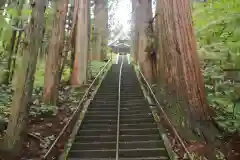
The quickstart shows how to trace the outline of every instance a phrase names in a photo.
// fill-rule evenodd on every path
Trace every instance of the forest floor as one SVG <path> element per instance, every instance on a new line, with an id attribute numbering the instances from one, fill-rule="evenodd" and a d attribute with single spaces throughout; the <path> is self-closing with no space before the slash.
<path id="1" fill-rule="evenodd" d="M 238 132 L 233 133 L 235 134 L 230 133 L 226 133 L 221 131 L 219 131 L 220 135 L 211 135 L 211 136 L 216 138 L 214 142 L 212 143 L 207 143 L 203 140 L 191 140 L 191 138 L 181 137 L 187 148 L 194 160 L 206 160 L 202 158 L 204 157 L 207 160 L 240 160 L 240 136 Z M 168 122 L 164 119 L 162 114 L 160 114 L 160 120 L 162 128 L 167 135 L 167 136 L 174 151 L 178 156 L 179 159 L 183 159 L 187 156 L 185 151 L 181 144 L 176 137 L 173 131 Z M 210 128 L 204 128 L 207 130 Z"/>
<path id="2" fill-rule="evenodd" d="M 35 83 L 35 87 L 37 85 L 34 90 L 32 100 L 32 102 L 29 113 L 28 130 L 28 135 L 25 139 L 23 148 L 21 148 L 21 152 L 19 157 L 16 159 L 21 160 L 25 160 L 29 159 L 33 160 L 37 160 L 45 154 L 53 142 L 71 117 L 73 113 L 77 107 L 82 97 L 85 93 L 90 84 L 91 84 L 92 80 L 89 80 L 88 83 L 81 87 L 77 88 L 72 87 L 66 83 L 62 83 L 59 92 L 59 101 L 57 106 L 46 105 L 41 102 L 41 98 L 43 93 L 43 88 L 41 87 L 43 79 L 41 76 Z M 11 102 L 13 91 L 11 86 L 2 85 L 0 88 L 0 140 L 3 139 L 4 131 L 6 128 L 10 111 Z M 104 62 L 93 62 L 90 64 L 92 79 L 94 79 L 98 73 L 106 63 Z M 0 157 L 1 160 L 1 154 Z"/>
<path id="3" fill-rule="evenodd" d="M 233 110 L 232 105 L 228 105 L 228 109 L 225 104 L 221 104 L 216 107 L 212 105 L 218 97 L 210 103 L 211 110 L 215 112 L 213 120 L 209 123 L 208 121 L 208 125 L 213 125 L 214 129 L 217 134 L 210 132 L 211 136 L 218 140 L 213 140 L 213 143 L 207 143 L 199 138 L 199 140 L 193 140 L 187 136 L 181 137 L 194 160 L 205 160 L 204 158 L 211 160 L 240 160 L 240 128 L 238 127 L 240 124 L 240 104 L 237 104 L 238 110 L 236 108 L 235 117 L 233 119 Z M 159 113 L 161 128 L 165 133 L 170 142 L 171 146 L 175 152 L 179 157 L 179 159 L 183 159 L 186 155 L 184 154 L 186 153 L 184 149 L 181 145 L 167 121 L 163 118 L 163 114 L 161 112 Z M 175 128 L 180 134 L 179 128 L 182 129 L 183 127 L 176 128 L 179 124 L 179 122 L 175 122 L 176 120 L 176 113 L 179 112 L 175 110 L 172 112 L 168 113 L 168 104 L 164 96 L 160 94 L 161 89 L 157 88 L 157 85 L 154 84 L 153 91 L 157 97 L 160 97 L 159 102 L 163 107 L 166 113 L 172 124 L 174 124 Z M 187 131 L 183 128 L 184 132 L 189 132 L 195 136 L 193 137 L 198 137 L 197 133 L 193 133 L 191 130 Z M 206 125 L 205 129 L 209 133 L 209 129 Z M 135 67 L 138 68 L 138 67 L 135 63 Z M 227 103 L 228 101 L 225 100 L 225 103 Z"/>
<path id="4" fill-rule="evenodd" d="M 214 141 L 213 139 L 207 142 L 199 137 L 199 139 L 193 140 L 189 137 L 186 138 L 186 136 L 182 137 L 183 141 L 185 142 L 186 146 L 194 160 L 203 160 L 203 157 L 207 159 L 208 160 L 240 160 L 240 136 L 238 131 L 237 131 L 233 133 L 223 132 L 223 129 L 218 126 L 212 125 L 212 122 L 210 122 L 209 129 L 207 124 L 205 128 L 202 129 L 206 130 L 205 133 L 207 133 L 208 137 L 214 138 Z M 177 140 L 173 133 L 173 132 L 166 122 L 162 124 L 167 128 L 167 133 L 169 134 L 169 138 L 173 147 L 175 151 L 180 157 L 184 157 L 184 150 L 180 150 L 180 144 Z M 190 131 L 195 137 L 198 137 L 199 135 Z M 211 130 L 211 126 L 213 127 Z M 164 120 L 161 121 L 164 122 Z M 213 123 L 216 124 L 216 122 Z"/>
<path id="5" fill-rule="evenodd" d="M 37 160 L 44 155 L 51 144 L 55 139 L 61 131 L 70 118 L 75 109 L 76 109 L 81 98 L 88 86 L 88 84 L 80 88 L 72 88 L 68 85 L 64 84 L 59 91 L 59 102 L 57 106 L 53 106 L 45 105 L 41 102 L 42 88 L 41 88 L 34 94 L 31 105 L 29 115 L 29 119 L 27 129 L 28 127 L 28 136 L 25 138 L 23 147 L 21 150 L 20 156 L 16 159 L 21 160 L 26 160 L 28 159 Z M 7 118 L 9 115 L 9 108 L 5 107 L 1 113 L 5 116 L 1 124 L 3 124 L 1 130 L 2 139 L 3 137 L 3 130 L 6 129 L 7 123 Z M 5 93 L 6 97 L 11 97 L 11 92 L 8 92 L 8 96 Z"/>
<path id="6" fill-rule="evenodd" d="M 25 139 L 24 146 L 21 150 L 21 154 L 19 158 L 20 160 L 31 159 L 38 159 L 46 153 L 49 148 L 49 147 L 59 134 L 68 121 L 75 110 L 77 108 L 78 104 L 85 92 L 88 87 L 88 85 L 87 85 L 80 88 L 72 89 L 71 88 L 67 86 L 63 87 L 60 93 L 61 93 L 61 97 L 59 101 L 58 107 L 56 108 L 57 112 L 53 115 L 52 115 L 47 116 L 46 112 L 43 116 L 39 117 L 31 118 L 28 123 L 28 137 Z"/>
<path id="7" fill-rule="evenodd" d="M 227 151 L 227 155 L 229 159 L 230 160 L 239 160 L 240 158 L 240 135 L 238 134 L 236 134 L 234 135 L 229 138 L 225 140 L 227 149 L 228 153 Z"/>
<path id="8" fill-rule="evenodd" d="M 162 97 L 159 101 L 163 107 L 171 122 L 180 135 L 190 153 L 194 160 L 203 160 L 203 157 L 210 160 L 240 160 L 240 131 L 238 127 L 234 132 L 232 124 L 228 124 L 228 122 L 233 119 L 227 117 L 223 120 L 217 121 L 219 116 L 224 116 L 218 112 L 214 117 L 212 121 L 203 127 L 207 135 L 210 135 L 211 140 L 207 142 L 200 138 L 198 134 L 190 130 L 188 131 L 179 124 L 177 116 L 178 111 L 174 110 L 175 111 L 170 111 L 172 107 L 168 108 L 168 102 L 164 100 L 164 96 L 157 94 L 157 97 Z M 163 129 L 167 136 L 170 141 L 171 145 L 173 149 L 180 159 L 182 159 L 187 156 L 183 154 L 186 153 L 184 149 L 176 137 L 171 127 L 167 121 L 162 117 L 164 117 L 160 112 L 159 114 L 160 120 L 162 129 Z M 157 93 L 157 88 L 153 87 L 153 93 Z M 238 116 L 234 121 L 239 121 Z M 221 123 L 226 124 L 228 125 L 221 125 Z M 239 111 L 236 115 L 239 116 Z M 189 133 L 194 136 L 189 136 Z M 215 108 L 211 108 L 215 111 Z M 214 127 L 211 129 L 208 127 Z M 231 132 L 227 132 L 230 130 Z"/>

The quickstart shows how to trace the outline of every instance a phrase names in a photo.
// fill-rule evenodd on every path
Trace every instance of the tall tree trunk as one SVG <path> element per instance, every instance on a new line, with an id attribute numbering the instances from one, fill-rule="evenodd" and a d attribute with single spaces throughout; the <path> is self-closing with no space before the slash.
<path id="1" fill-rule="evenodd" d="M 179 56 L 181 64 L 178 65 L 182 66 L 185 84 L 183 84 L 186 88 L 186 100 L 189 106 L 194 118 L 200 120 L 204 120 L 208 119 L 208 107 L 204 93 L 204 86 L 203 79 L 200 68 L 200 65 L 196 49 L 196 40 L 192 24 L 191 4 L 189 0 L 160 0 L 159 3 L 159 16 L 161 32 L 160 35 L 160 46 L 162 54 L 172 54 L 172 56 Z M 176 81 L 180 82 L 177 78 Z"/>
<path id="2" fill-rule="evenodd" d="M 8 47 L 8 64 L 7 68 L 6 73 L 4 76 L 4 80 L 3 83 L 8 84 L 9 84 L 11 80 L 10 76 L 12 68 L 12 63 L 14 52 L 14 47 L 16 39 L 17 33 L 17 32 L 18 31 L 14 30 L 13 29 L 10 41 Z"/>
<path id="3" fill-rule="evenodd" d="M 12 80 L 14 76 L 16 64 L 16 58 L 17 60 L 16 55 L 18 54 L 19 46 L 20 48 L 20 43 L 22 36 L 23 31 L 19 31 L 18 34 L 17 40 L 15 46 L 15 51 L 14 49 L 15 56 L 12 61 L 12 69 L 10 75 L 10 80 Z M 21 25 L 20 25 L 21 27 L 23 26 Z"/>
<path id="4" fill-rule="evenodd" d="M 135 21 L 136 23 L 136 14 L 137 0 L 132 0 L 132 15 L 131 19 L 132 23 L 130 24 L 132 24 L 131 29 L 131 49 L 130 51 L 134 61 L 134 63 L 137 63 L 137 57 L 135 53 L 137 52 L 135 52 L 136 48 L 135 46 L 136 44 L 136 32 L 137 32 L 135 28 L 136 28 L 135 25 L 136 27 Z"/>
<path id="5" fill-rule="evenodd" d="M 90 12 L 91 14 L 91 7 L 90 9 L 91 5 L 91 1 L 92 0 L 88 1 L 88 6 L 89 4 L 88 9 L 88 15 L 87 13 L 88 25 L 87 29 L 88 37 L 88 41 L 87 56 L 87 80 L 90 80 L 92 78 L 91 69 L 89 66 L 89 63 L 90 65 L 92 59 L 91 54 L 92 56 L 91 51 L 91 45 L 92 47 L 91 40 L 92 29 L 91 28 L 92 24 L 91 17 Z"/>
<path id="6" fill-rule="evenodd" d="M 104 28 L 102 35 L 102 40 L 101 49 L 102 47 L 101 54 L 102 55 L 101 58 L 102 56 L 101 60 L 105 60 L 107 58 L 107 54 L 106 49 L 108 42 L 108 0 L 104 0 L 104 10 L 103 25 L 103 30 Z"/>
<path id="7" fill-rule="evenodd" d="M 32 13 L 30 22 L 27 34 L 25 46 L 25 52 L 18 68 L 17 75 L 18 83 L 14 92 L 13 101 L 11 109 L 11 114 L 8 125 L 6 133 L 4 139 L 4 144 L 1 146 L 4 146 L 4 150 L 15 152 L 19 151 L 19 147 L 21 146 L 23 138 L 26 134 L 26 125 L 27 123 L 29 103 L 31 100 L 32 93 L 37 60 L 38 53 L 41 42 L 44 16 L 44 9 L 45 5 L 44 1 L 35 1 L 32 9 Z"/>
<path id="8" fill-rule="evenodd" d="M 151 84 L 153 82 L 153 78 L 152 63 L 150 54 L 146 49 L 148 45 L 148 39 L 146 31 L 149 25 L 149 23 L 148 23 L 152 18 L 152 2 L 151 0 L 145 1 L 147 0 L 139 0 L 139 6 L 137 7 L 136 18 L 137 41 L 138 45 L 137 53 L 138 55 L 138 60 L 141 70 L 149 83 Z"/>
<path id="9" fill-rule="evenodd" d="M 176 109 L 174 114 L 177 114 L 176 117 L 180 117 L 182 113 L 183 122 L 178 122 L 181 127 L 190 127 L 192 130 L 197 131 L 202 127 L 205 121 L 209 119 L 209 109 L 204 92 L 204 85 L 196 47 L 196 40 L 192 23 L 191 5 L 190 0 L 157 0 L 157 11 L 158 15 L 157 19 L 158 37 L 159 46 L 157 62 L 158 64 L 158 83 L 164 90 L 166 94 L 164 98 Z M 204 132 L 202 129 L 200 135 Z M 186 133 L 186 130 L 182 131 Z"/>
<path id="10" fill-rule="evenodd" d="M 59 78 L 59 83 L 61 82 L 62 76 L 65 66 L 67 62 L 68 52 L 70 48 L 69 47 L 70 42 L 69 41 L 69 35 L 70 31 L 69 33 L 69 28 L 66 28 L 65 26 L 66 33 L 65 31 L 66 35 L 63 37 L 65 37 L 64 40 L 64 48 L 62 53 L 61 64 Z M 68 5 L 66 5 L 65 12 L 66 16 L 67 14 L 68 12 L 69 14 L 68 9 Z M 69 17 L 67 15 L 66 17 L 66 22 L 68 19 L 68 23 L 70 21 Z"/>
<path id="11" fill-rule="evenodd" d="M 76 38 L 76 30 L 78 14 L 79 4 L 78 0 L 74 0 L 74 7 L 73 14 L 72 23 L 72 27 L 70 33 L 70 39 L 69 37 L 71 52 L 71 57 L 70 72 L 69 83 L 72 83 L 73 77 L 75 77 L 78 75 L 74 75 L 78 73 L 75 71 L 74 70 L 74 64 L 75 54 L 74 56 L 76 48 L 75 44 Z"/>
<path id="12" fill-rule="evenodd" d="M 65 65 L 67 62 L 68 51 L 68 47 L 67 44 L 68 46 L 67 39 L 64 43 L 63 56 L 62 54 L 61 63 L 60 69 L 59 73 L 60 71 L 59 76 L 59 83 L 60 83 L 62 79 L 62 75 L 65 67 Z"/>
<path id="13" fill-rule="evenodd" d="M 136 0 L 133 0 L 135 6 L 134 9 L 134 29 L 135 33 L 134 31 L 135 35 L 134 33 L 135 40 L 134 38 L 135 42 L 134 47 L 134 54 L 136 61 L 136 63 L 138 63 L 139 53 L 139 33 L 141 25 L 140 26 L 141 22 L 141 13 L 140 15 L 141 11 L 139 5 L 140 5 L 140 1 Z"/>
<path id="14" fill-rule="evenodd" d="M 4 78 L 5 78 L 4 83 L 8 84 L 12 79 L 12 73 L 15 68 L 13 67 L 15 66 L 13 62 L 14 60 L 14 56 L 16 53 L 14 55 L 14 48 L 16 40 L 17 33 L 20 34 L 21 30 L 19 33 L 17 30 L 13 30 L 12 33 L 12 35 L 9 43 L 8 52 L 8 65 L 6 74 Z M 23 6 L 25 2 L 25 0 L 17 0 L 14 4 L 16 7 L 17 16 L 13 18 L 13 25 L 18 27 L 20 26 L 19 23 L 19 17 L 21 17 L 21 14 Z"/>
<path id="15" fill-rule="evenodd" d="M 103 48 L 106 46 L 107 41 L 106 37 L 108 20 L 107 4 L 108 4 L 106 0 L 97 0 L 95 1 L 94 16 L 94 25 L 95 25 L 93 33 L 94 33 L 93 37 L 93 49 L 92 58 L 95 60 L 103 60 L 104 56 L 105 57 Z"/>
<path id="16" fill-rule="evenodd" d="M 86 83 L 87 79 L 88 56 L 88 47 L 89 39 L 88 34 L 89 20 L 88 16 L 89 12 L 88 6 L 89 8 L 89 1 L 84 0 L 80 0 L 80 4 L 79 7 L 81 7 L 78 11 L 78 16 L 77 20 L 76 33 L 75 53 L 75 57 L 74 62 L 72 80 L 72 85 L 75 85 L 80 86 L 85 83 Z"/>
<path id="17" fill-rule="evenodd" d="M 66 9 L 68 4 L 68 0 L 56 0 L 55 3 L 55 18 L 53 22 L 53 28 L 51 38 L 49 44 L 49 48 L 47 60 L 45 69 L 44 84 L 44 92 L 43 97 L 44 103 L 49 104 L 56 105 L 58 97 L 59 78 L 60 78 L 59 74 L 61 63 L 61 54 L 63 50 L 64 44 L 65 20 L 66 22 Z"/>

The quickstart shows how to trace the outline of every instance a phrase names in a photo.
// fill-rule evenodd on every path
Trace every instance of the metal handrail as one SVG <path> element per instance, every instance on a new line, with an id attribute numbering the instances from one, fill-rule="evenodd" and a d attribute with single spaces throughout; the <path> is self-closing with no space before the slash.
<path id="1" fill-rule="evenodd" d="M 116 160 L 120 159 L 119 158 L 119 139 L 120 127 L 119 129 L 120 121 L 120 104 L 121 106 L 120 102 L 121 98 L 120 96 L 121 92 L 121 82 L 122 72 L 123 62 L 123 58 L 121 64 L 119 71 L 119 78 L 118 93 L 118 107 L 117 105 L 118 109 L 117 122 L 117 139 L 116 143 L 117 141 L 116 146 Z"/>
<path id="2" fill-rule="evenodd" d="M 144 76 L 140 69 L 136 69 L 138 70 L 140 74 L 147 86 L 147 87 L 151 94 L 157 104 L 158 107 L 161 111 L 165 119 L 169 124 L 175 135 L 184 149 L 187 154 L 188 158 L 192 159 L 190 153 L 190 152 L 187 148 L 185 144 L 175 128 L 172 124 L 170 120 L 164 110 L 159 102 L 156 97 L 153 91 L 152 90 L 152 89 Z"/>
<path id="3" fill-rule="evenodd" d="M 97 80 L 107 67 L 110 63 L 111 61 L 112 63 L 112 59 L 110 57 L 110 59 L 104 66 L 97 75 L 91 84 L 88 88 L 84 95 L 81 99 L 78 105 L 78 106 L 74 112 L 71 117 L 66 124 L 59 134 L 50 147 L 46 153 L 43 157 L 43 159 L 47 159 L 49 155 L 50 155 L 53 150 L 53 149 L 59 140 L 64 134 L 64 133 L 70 124 L 73 123 L 74 118 L 77 116 L 80 111 L 81 111 L 82 107 L 81 107 L 83 103 L 87 97 L 93 86 L 96 82 Z"/>

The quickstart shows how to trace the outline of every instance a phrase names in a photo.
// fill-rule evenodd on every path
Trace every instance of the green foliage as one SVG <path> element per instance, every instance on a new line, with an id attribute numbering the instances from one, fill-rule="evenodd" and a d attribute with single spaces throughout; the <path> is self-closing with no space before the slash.
<path id="1" fill-rule="evenodd" d="M 210 106 L 214 108 L 217 112 L 217 116 L 215 119 L 219 126 L 227 132 L 233 132 L 240 127 L 240 90 L 239 86 L 240 74 L 240 53 L 240 12 L 239 14 L 240 6 L 240 1 L 236 0 L 220 0 L 216 1 L 210 1 L 207 3 L 195 3 L 194 8 L 193 17 L 197 36 L 198 50 L 203 67 L 202 71 L 204 76 L 205 86 L 207 93 L 207 98 Z M 228 69 L 228 71 L 224 70 Z"/>
<path id="2" fill-rule="evenodd" d="M 207 160 L 207 158 L 197 155 L 199 154 L 194 153 L 190 153 L 190 156 L 192 160 Z M 187 158 L 187 155 L 186 154 L 183 156 Z"/>
<path id="3" fill-rule="evenodd" d="M 7 50 L 7 46 L 10 41 L 12 32 L 12 29 L 10 25 L 7 21 L 6 16 L 3 16 L 1 12 L 0 13 L 0 23 L 1 21 L 0 26 L 0 53 L 1 59 L 0 59 L 1 61 L 3 57 Z"/>
<path id="4" fill-rule="evenodd" d="M 64 67 L 64 69 L 62 75 L 62 80 L 64 81 L 68 81 L 71 73 L 70 72 L 70 68 L 68 67 Z"/>
<path id="5" fill-rule="evenodd" d="M 8 117 L 10 113 L 10 109 L 9 107 L 11 104 L 12 95 L 13 89 L 12 91 L 11 86 L 3 85 L 1 85 L 0 88 L 0 123 L 1 121 L 4 122 L 8 122 L 7 116 Z"/>
<path id="6" fill-rule="evenodd" d="M 106 45 L 106 43 L 103 43 L 102 46 L 102 53 L 106 55 L 111 51 L 111 48 Z"/>
<path id="7" fill-rule="evenodd" d="M 56 115 L 58 111 L 58 107 L 44 104 L 43 103 L 39 104 L 38 101 L 40 100 L 36 100 L 35 102 L 34 100 L 35 105 L 32 105 L 30 109 L 29 116 L 34 117 L 47 117 Z"/>
<path id="8" fill-rule="evenodd" d="M 219 151 L 217 151 L 216 155 L 216 159 L 219 160 L 226 160 L 226 159 L 223 153 Z"/>
<path id="9" fill-rule="evenodd" d="M 0 81 L 2 82 L 3 79 L 6 72 L 10 72 L 7 70 L 6 70 L 9 57 L 8 52 L 9 54 L 11 40 L 12 36 L 12 34 L 14 30 L 13 26 L 18 28 L 20 23 L 19 22 L 25 23 L 28 19 L 31 13 L 31 10 L 27 8 L 26 7 L 22 9 L 24 1 L 22 0 L 17 2 L 19 3 L 17 5 L 15 1 L 13 3 L 2 11 L 4 12 L 0 12 L 0 22 L 1 20 L 0 29 L 0 54 L 1 68 L 0 73 L 1 77 Z M 17 32 L 16 37 L 18 36 L 19 32 Z M 21 12 L 19 11 L 20 9 L 21 11 Z"/>
<path id="10" fill-rule="evenodd" d="M 34 89 L 33 94 L 35 100 L 34 100 L 33 104 L 30 109 L 30 116 L 34 117 L 39 116 L 51 116 L 56 114 L 57 112 L 57 108 L 54 106 L 49 106 L 45 105 L 42 103 L 40 103 L 40 100 L 36 97 L 42 94 L 42 87 L 40 88 L 38 87 Z M 0 119 L 1 119 L 7 122 L 8 120 L 7 118 L 10 114 L 10 108 L 12 99 L 13 91 L 15 90 L 13 90 L 11 85 L 6 85 L 2 84 L 0 87 Z"/>
<path id="11" fill-rule="evenodd" d="M 43 61 L 39 61 L 39 63 L 38 63 L 36 71 L 35 76 L 34 86 L 37 88 L 38 87 L 40 87 L 44 85 L 44 80 L 45 66 L 45 62 Z"/>
<path id="12" fill-rule="evenodd" d="M 88 66 L 91 72 L 91 74 L 93 77 L 97 77 L 96 76 L 98 73 L 106 63 L 107 62 L 95 61 L 91 61 Z"/>

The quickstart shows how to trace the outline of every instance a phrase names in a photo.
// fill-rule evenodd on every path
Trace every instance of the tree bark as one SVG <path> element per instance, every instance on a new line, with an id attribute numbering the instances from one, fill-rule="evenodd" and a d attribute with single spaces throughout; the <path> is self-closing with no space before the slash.
<path id="1" fill-rule="evenodd" d="M 11 80 L 10 76 L 12 68 L 12 63 L 14 52 L 14 47 L 16 39 L 17 32 L 18 31 L 14 30 L 13 29 L 10 41 L 8 47 L 8 64 L 6 72 L 4 76 L 4 80 L 3 83 L 5 84 L 9 84 L 9 83 Z"/>
<path id="2" fill-rule="evenodd" d="M 75 44 L 76 38 L 76 30 L 78 14 L 79 4 L 78 0 L 74 0 L 74 8 L 73 13 L 72 24 L 72 28 L 70 32 L 70 39 L 69 37 L 71 52 L 71 57 L 70 72 L 69 83 L 72 83 L 73 79 L 73 77 L 77 77 L 74 75 L 78 72 L 74 71 L 74 64 L 75 54 L 74 56 L 76 48 Z"/>
<path id="3" fill-rule="evenodd" d="M 94 25 L 95 25 L 93 33 L 94 33 L 93 38 L 93 51 L 92 56 L 93 60 L 99 60 L 99 61 L 104 59 L 105 55 L 103 48 L 106 46 L 107 42 L 108 22 L 108 18 L 107 5 L 108 4 L 106 0 L 97 0 L 95 1 L 94 16 Z"/>
<path id="4" fill-rule="evenodd" d="M 89 20 L 88 16 L 89 12 L 89 2 L 85 0 L 80 0 L 80 4 L 79 7 L 81 7 L 78 11 L 78 17 L 76 29 L 76 33 L 75 52 L 75 56 L 73 69 L 72 78 L 72 85 L 80 86 L 85 83 L 87 82 L 87 77 L 88 57 L 88 47 L 89 39 L 88 34 L 89 28 L 88 30 L 89 24 Z"/>
<path id="5" fill-rule="evenodd" d="M 20 46 L 20 42 L 22 38 L 23 31 L 19 31 L 21 32 L 18 32 L 18 36 L 16 41 L 14 53 L 15 53 L 15 56 L 17 55 L 18 54 L 18 50 Z M 10 75 L 10 80 L 12 80 L 14 76 L 15 71 L 16 69 L 15 70 L 16 64 L 16 57 L 15 57 L 14 57 L 12 61 L 12 69 Z M 22 26 L 21 24 L 20 26 Z"/>
<path id="6" fill-rule="evenodd" d="M 101 45 L 102 47 L 101 53 L 102 57 L 101 61 L 102 60 L 105 60 L 107 58 L 107 54 L 106 49 L 108 42 L 108 0 L 104 0 L 104 17 L 103 21 L 104 25 L 103 23 L 104 27 L 103 25 L 104 29 L 102 35 L 103 39 L 102 37 L 103 41 Z"/>
<path id="7" fill-rule="evenodd" d="M 158 62 L 158 72 L 159 78 L 158 83 L 162 86 L 167 94 L 166 97 L 169 97 L 168 102 L 174 101 L 175 104 L 180 104 L 180 108 L 179 111 L 183 112 L 191 126 L 194 127 L 196 126 L 196 121 L 209 120 L 208 110 L 209 110 L 204 92 L 204 87 L 203 78 L 201 73 L 199 61 L 197 53 L 196 44 L 196 40 L 192 23 L 191 4 L 189 0 L 157 0 L 157 11 L 158 15 L 157 19 L 158 37 L 159 45 L 157 62 Z"/>
<path id="8" fill-rule="evenodd" d="M 21 63 L 18 68 L 17 75 L 18 83 L 15 89 L 11 110 L 11 114 L 8 125 L 6 133 L 4 138 L 4 142 L 3 146 L 5 150 L 13 152 L 18 152 L 22 143 L 23 138 L 26 134 L 26 127 L 28 115 L 29 102 L 31 101 L 34 79 L 35 69 L 36 71 L 37 58 L 40 45 L 41 44 L 44 15 L 44 9 L 45 5 L 44 1 L 40 1 L 36 0 L 32 6 L 32 13 L 30 22 L 29 27 L 27 32 L 26 43 L 23 44 L 25 49 Z"/>
<path id="9" fill-rule="evenodd" d="M 147 50 L 146 52 L 146 48 L 148 44 L 148 39 L 146 31 L 147 27 L 148 29 L 149 23 L 148 23 L 152 18 L 152 4 L 151 6 L 152 1 L 151 0 L 145 1 L 147 0 L 139 0 L 139 6 L 137 7 L 136 18 L 136 22 L 137 40 L 137 47 L 138 47 L 136 51 L 138 55 L 137 57 L 140 67 L 141 70 L 146 78 L 146 79 L 150 84 L 153 83 L 153 79 L 152 62 L 150 55 L 151 53 L 150 54 Z"/>
<path id="10" fill-rule="evenodd" d="M 137 0 L 132 0 L 132 13 L 131 22 L 132 20 L 131 26 L 132 24 L 131 29 L 131 51 L 130 51 L 134 61 L 134 63 L 137 63 L 137 59 L 136 52 L 135 53 L 136 47 L 135 48 L 136 44 L 136 32 L 135 28 L 136 24 L 135 25 L 136 19 L 136 14 Z"/>
<path id="11" fill-rule="evenodd" d="M 55 105 L 57 104 L 58 94 L 59 81 L 60 75 L 59 77 L 61 62 L 61 53 L 63 52 L 64 42 L 65 25 L 67 9 L 66 9 L 68 4 L 68 0 L 56 0 L 55 5 L 55 18 L 53 22 L 53 28 L 51 38 L 49 44 L 49 48 L 47 60 L 45 69 L 44 84 L 44 90 L 43 99 L 44 103 L 49 104 Z"/>
<path id="12" fill-rule="evenodd" d="M 70 47 L 69 35 L 70 31 L 68 27 L 67 29 L 65 26 L 66 32 L 65 31 L 66 35 L 64 38 L 64 48 L 62 54 L 61 63 L 60 70 L 59 79 L 59 83 L 60 83 L 62 79 L 62 75 L 66 64 L 68 59 L 67 60 L 68 56 L 68 54 L 70 49 L 69 45 Z M 68 12 L 68 5 L 66 5 L 65 12 L 66 16 L 67 14 Z M 68 19 L 68 23 L 70 20 L 69 15 L 68 17 L 67 15 L 66 17 L 66 22 Z M 70 25 L 70 24 L 71 23 L 67 24 Z"/>
<path id="13" fill-rule="evenodd" d="M 75 37 L 76 31 L 76 27 L 78 15 L 79 6 L 78 8 L 79 4 L 79 2 L 78 2 L 79 0 L 74 0 L 74 8 L 73 12 L 72 29 L 70 33 L 70 39 L 71 43 L 70 43 L 72 48 L 75 49 L 75 41 L 76 35 Z"/>
<path id="14" fill-rule="evenodd" d="M 15 65 L 13 61 L 14 61 L 14 55 L 16 55 L 16 52 L 14 52 L 14 48 L 16 40 L 17 33 L 20 34 L 21 34 L 21 31 L 17 32 L 17 30 L 13 30 L 12 33 L 11 38 L 9 43 L 8 52 L 8 64 L 7 71 L 4 77 L 5 78 L 4 82 L 5 84 L 9 84 L 11 81 L 13 76 L 12 73 L 15 68 Z M 13 18 L 13 24 L 14 26 L 18 26 L 19 28 L 19 17 L 21 17 L 21 13 L 23 6 L 25 2 L 25 0 L 19 0 L 15 2 L 14 2 L 16 7 L 17 17 Z"/>

